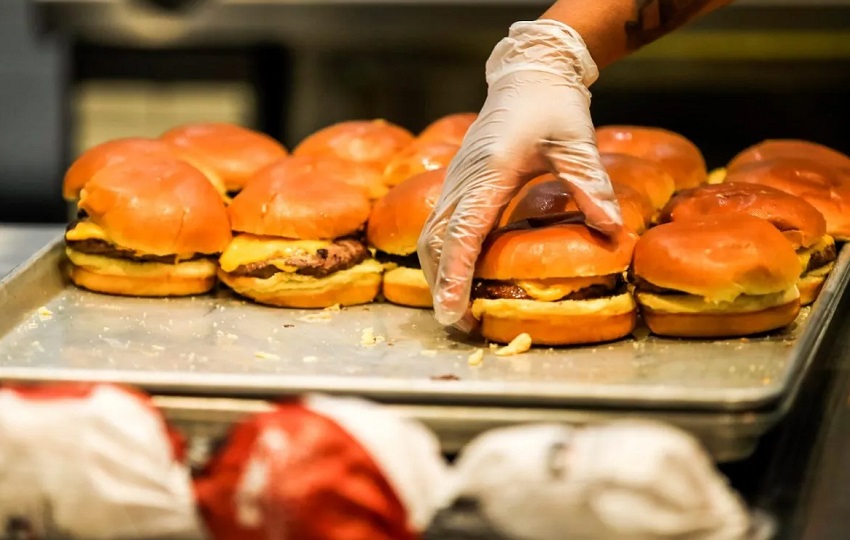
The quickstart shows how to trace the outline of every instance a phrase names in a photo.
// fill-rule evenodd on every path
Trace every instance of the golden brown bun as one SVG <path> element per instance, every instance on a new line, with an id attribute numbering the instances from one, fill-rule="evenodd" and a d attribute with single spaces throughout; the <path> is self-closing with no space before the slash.
<path id="1" fill-rule="evenodd" d="M 305 138 L 294 150 L 295 155 L 331 156 L 368 165 L 382 172 L 395 154 L 413 142 L 414 138 L 410 132 L 398 126 L 383 120 L 363 120 L 342 122 L 322 129 Z"/>
<path id="2" fill-rule="evenodd" d="M 691 220 L 676 221 L 652 228 L 641 237 L 634 250 L 633 273 L 659 287 L 680 291 L 717 300 L 731 300 L 741 294 L 762 295 L 782 291 L 794 286 L 802 270 L 794 248 L 780 232 L 766 221 L 744 214 L 700 216 Z"/>
<path id="3" fill-rule="evenodd" d="M 440 195 L 445 178 L 446 169 L 439 169 L 425 172 L 408 179 L 391 189 L 388 194 L 375 204 L 370 215 L 367 230 L 367 237 L 369 244 L 382 251 L 396 255 L 407 255 L 415 253 L 419 236 Z"/>
<path id="4" fill-rule="evenodd" d="M 575 224 L 567 224 L 527 230 L 518 230 L 494 234 L 485 244 L 475 272 L 477 278 L 499 280 L 561 278 L 599 276 L 619 273 L 628 268 L 637 236 L 634 232 L 623 229 L 617 237 L 609 239 L 583 225 Z"/>
<path id="5" fill-rule="evenodd" d="M 356 233 L 365 223 L 370 213 L 370 202 L 362 190 L 343 182 L 309 174 L 299 175 L 288 174 L 288 164 L 283 160 L 262 170 L 233 200 L 228 208 L 232 229 L 236 231 L 262 236 L 272 236 L 293 239 L 333 239 Z"/>
<path id="6" fill-rule="evenodd" d="M 711 338 L 744 336 L 758 334 L 783 328 L 791 324 L 800 312 L 800 300 L 796 299 L 790 302 L 755 312 L 741 313 L 668 313 L 655 311 L 646 307 L 641 307 L 641 314 L 644 322 L 653 334 L 663 336 L 689 338 Z"/>
<path id="7" fill-rule="evenodd" d="M 628 154 L 658 163 L 673 178 L 677 190 L 695 187 L 707 179 L 706 163 L 700 150 L 695 144 L 680 134 L 659 128 L 636 126 L 605 126 L 596 130 L 599 153 Z"/>
<path id="8" fill-rule="evenodd" d="M 388 186 L 394 186 L 422 172 L 448 167 L 459 149 L 456 145 L 444 143 L 430 143 L 426 144 L 411 144 L 393 157 L 384 170 L 384 183 Z"/>
<path id="9" fill-rule="evenodd" d="M 342 182 L 361 189 L 369 199 L 374 200 L 379 198 L 386 194 L 388 189 L 384 184 L 382 174 L 370 167 L 357 163 L 327 156 L 291 156 L 281 160 L 274 165 L 278 167 L 277 175 L 306 176 L 308 181 L 329 181 Z"/>
<path id="10" fill-rule="evenodd" d="M 219 270 L 218 275 L 222 282 L 239 294 L 262 304 L 281 307 L 304 309 L 319 309 L 336 305 L 347 306 L 363 304 L 372 302 L 378 294 L 381 284 L 381 274 L 377 272 L 351 280 L 337 280 L 317 279 L 313 288 L 294 288 L 278 287 L 270 290 L 266 285 L 264 279 L 232 275 Z"/>
<path id="11" fill-rule="evenodd" d="M 165 270 L 158 276 L 138 276 L 101 274 L 94 268 L 84 268 L 70 263 L 70 278 L 76 286 L 95 292 L 115 295 L 145 297 L 165 297 L 194 295 L 207 293 L 215 286 L 216 280 L 214 265 L 208 276 L 179 276 Z"/>
<path id="12" fill-rule="evenodd" d="M 185 162 L 171 158 L 149 158 L 128 161 L 107 167 L 97 172 L 82 191 L 79 207 L 87 213 L 91 221 L 102 228 L 110 240 L 119 246 L 152 255 L 191 254 L 197 253 L 210 254 L 222 252 L 232 238 L 226 210 L 220 196 L 200 171 Z"/>
<path id="13" fill-rule="evenodd" d="M 672 177 L 656 163 L 637 157 L 625 154 L 601 154 L 601 161 L 614 185 L 620 184 L 626 185 L 636 190 L 649 200 L 656 211 L 661 209 L 671 198 L 676 189 L 676 185 Z"/>
<path id="14" fill-rule="evenodd" d="M 197 166 L 205 171 L 209 170 L 219 178 L 230 192 L 239 191 L 256 172 L 288 154 L 287 150 L 277 141 L 266 135 L 237 125 L 221 123 L 200 123 L 185 125 L 173 128 L 162 135 L 161 139 L 180 148 L 197 161 Z"/>
<path id="15" fill-rule="evenodd" d="M 120 138 L 92 147 L 79 156 L 66 172 L 63 185 L 63 197 L 67 200 L 76 200 L 87 182 L 99 171 L 107 166 L 114 165 L 133 159 L 156 158 L 175 158 L 175 152 L 173 147 L 157 139 L 137 138 Z"/>
<path id="16" fill-rule="evenodd" d="M 569 194 L 564 182 L 556 179 L 550 174 L 545 174 L 532 180 L 525 185 L 510 202 L 500 217 L 499 227 L 530 218 L 543 216 L 547 214 L 579 210 Z M 614 184 L 613 189 L 621 209 L 624 226 L 641 235 L 650 222 L 655 212 L 648 199 L 635 190 L 624 184 Z"/>
<path id="17" fill-rule="evenodd" d="M 528 333 L 534 345 L 557 346 L 599 343 L 620 339 L 632 333 L 636 324 L 636 309 L 632 308 L 624 312 L 611 312 L 603 307 L 598 311 L 586 313 L 573 311 L 570 300 L 554 306 L 548 306 L 546 312 L 525 311 L 520 309 L 502 313 L 497 310 L 487 310 L 482 314 L 480 332 L 485 339 L 500 343 L 508 343 L 521 333 Z"/>
<path id="18" fill-rule="evenodd" d="M 743 213 L 768 221 L 781 231 L 796 249 L 810 247 L 821 239 L 826 233 L 826 222 L 822 214 L 813 206 L 801 198 L 765 185 L 731 182 L 709 185 L 679 192 L 663 210 L 661 216 L 661 222 L 678 221 L 708 215 Z"/>
<path id="19" fill-rule="evenodd" d="M 428 308 L 433 307 L 433 299 L 422 270 L 409 268 L 397 268 L 384 273 L 382 287 L 383 295 L 386 300 L 394 304 L 413 307 Z"/>
<path id="20" fill-rule="evenodd" d="M 798 289 L 800 292 L 800 302 L 802 306 L 807 306 L 812 304 L 819 296 L 825 282 L 826 276 L 816 275 L 807 275 L 800 278 L 797 285 Z"/>
<path id="21" fill-rule="evenodd" d="M 472 124 L 478 117 L 478 113 L 457 113 L 445 116 L 435 121 L 425 128 L 419 135 L 417 140 L 423 142 L 442 142 L 460 146 L 464 137 Z"/>
<path id="22" fill-rule="evenodd" d="M 827 233 L 837 240 L 850 241 L 850 175 L 843 174 L 837 169 L 824 166 L 809 160 L 797 159 L 782 159 L 772 161 L 756 162 L 740 166 L 727 174 L 725 182 L 733 182 L 752 183 L 772 187 L 804 199 L 818 210 L 826 220 Z"/>
<path id="23" fill-rule="evenodd" d="M 778 159 L 802 159 L 814 161 L 823 166 L 841 169 L 850 174 L 850 157 L 827 146 L 807 141 L 790 139 L 780 139 L 778 140 L 767 140 L 746 149 L 733 158 L 726 168 L 731 171 L 745 165 L 758 162 L 771 161 Z"/>

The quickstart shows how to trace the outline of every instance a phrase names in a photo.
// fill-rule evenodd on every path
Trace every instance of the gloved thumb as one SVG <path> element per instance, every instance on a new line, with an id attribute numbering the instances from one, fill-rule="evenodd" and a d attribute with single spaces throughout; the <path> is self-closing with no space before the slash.
<path id="1" fill-rule="evenodd" d="M 623 226 L 621 211 L 608 175 L 601 162 L 597 147 L 591 142 L 583 142 L 568 139 L 564 140 L 551 140 L 543 143 L 543 153 L 553 173 L 562 181 L 579 209 L 584 215 L 589 226 L 607 235 L 615 235 Z"/>

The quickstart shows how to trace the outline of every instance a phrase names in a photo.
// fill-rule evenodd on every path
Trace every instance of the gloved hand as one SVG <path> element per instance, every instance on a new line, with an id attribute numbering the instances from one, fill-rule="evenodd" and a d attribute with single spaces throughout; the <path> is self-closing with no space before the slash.
<path id="1" fill-rule="evenodd" d="M 600 163 L 590 111 L 590 94 L 587 88 L 598 78 L 598 70 L 581 37 L 570 27 L 554 20 L 515 23 L 507 36 L 496 46 L 487 63 L 488 96 L 479 116 L 467 133 L 459 152 L 450 165 L 442 194 L 419 239 L 418 252 L 424 273 L 433 293 L 436 319 L 445 326 L 454 325 L 464 331 L 470 332 L 476 325 L 468 311 L 472 277 L 482 243 L 508 202 L 524 183 L 542 173 L 551 172 L 564 181 L 564 188 L 574 199 L 589 225 L 605 233 L 614 234 L 622 224 L 619 208 L 607 174 Z"/>

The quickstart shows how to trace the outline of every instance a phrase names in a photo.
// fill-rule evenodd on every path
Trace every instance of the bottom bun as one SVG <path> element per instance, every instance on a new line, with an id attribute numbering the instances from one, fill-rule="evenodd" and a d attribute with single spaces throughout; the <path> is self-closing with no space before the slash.
<path id="1" fill-rule="evenodd" d="M 673 313 L 654 310 L 645 306 L 641 306 L 641 314 L 646 325 L 653 334 L 669 337 L 700 338 L 740 337 L 768 332 L 784 328 L 794 322 L 800 310 L 801 305 L 799 297 L 788 302 L 757 311 L 739 312 Z"/>
<path id="2" fill-rule="evenodd" d="M 821 291 L 825 282 L 825 276 L 811 275 L 806 275 L 808 276 L 801 277 L 797 285 L 800 292 L 800 302 L 802 306 L 807 306 L 815 302 Z"/>
<path id="3" fill-rule="evenodd" d="M 552 302 L 544 302 L 529 300 L 476 300 L 472 306 L 473 315 L 481 321 L 481 334 L 488 340 L 500 343 L 509 343 L 520 334 L 528 333 L 534 345 L 560 346 L 599 343 L 620 339 L 632 333 L 636 324 L 636 306 L 630 293 L 608 298 Z"/>
<path id="4" fill-rule="evenodd" d="M 382 289 L 383 295 L 387 301 L 395 304 L 413 307 L 428 308 L 433 306 L 432 296 L 423 272 L 421 269 L 399 267 L 395 269 L 387 271 L 384 275 Z"/>
<path id="5" fill-rule="evenodd" d="M 108 275 L 98 273 L 96 269 L 89 269 L 70 264 L 70 279 L 77 286 L 91 291 L 115 295 L 143 297 L 156 297 L 187 296 L 207 293 L 212 290 L 216 283 L 215 271 L 213 266 L 209 275 L 192 277 L 179 276 L 172 273 L 164 272 L 158 276 L 130 276 Z"/>
<path id="6" fill-rule="evenodd" d="M 370 259 L 347 270 L 340 271 L 323 278 L 300 276 L 282 272 L 265 279 L 232 275 L 219 269 L 218 275 L 220 280 L 238 294 L 263 304 L 280 307 L 308 309 L 326 308 L 334 305 L 349 306 L 363 304 L 372 302 L 379 292 L 383 267 L 376 261 Z"/>

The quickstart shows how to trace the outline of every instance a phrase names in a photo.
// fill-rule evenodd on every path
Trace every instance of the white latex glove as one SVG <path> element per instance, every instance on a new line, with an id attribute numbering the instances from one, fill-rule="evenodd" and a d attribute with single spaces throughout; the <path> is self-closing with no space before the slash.
<path id="1" fill-rule="evenodd" d="M 581 37 L 571 28 L 554 20 L 518 22 L 511 27 L 509 35 L 496 46 L 487 63 L 488 96 L 478 118 L 467 133 L 459 152 L 450 165 L 442 194 L 419 239 L 418 252 L 424 273 L 433 293 L 435 314 L 439 323 L 470 331 L 475 323 L 468 313 L 472 276 L 483 241 L 512 197 L 525 182 L 540 174 L 551 172 L 560 178 L 591 226 L 605 233 L 615 233 L 622 224 L 620 210 L 607 175 L 600 163 L 590 111 L 590 94 L 587 88 L 598 78 L 598 70 Z"/>

